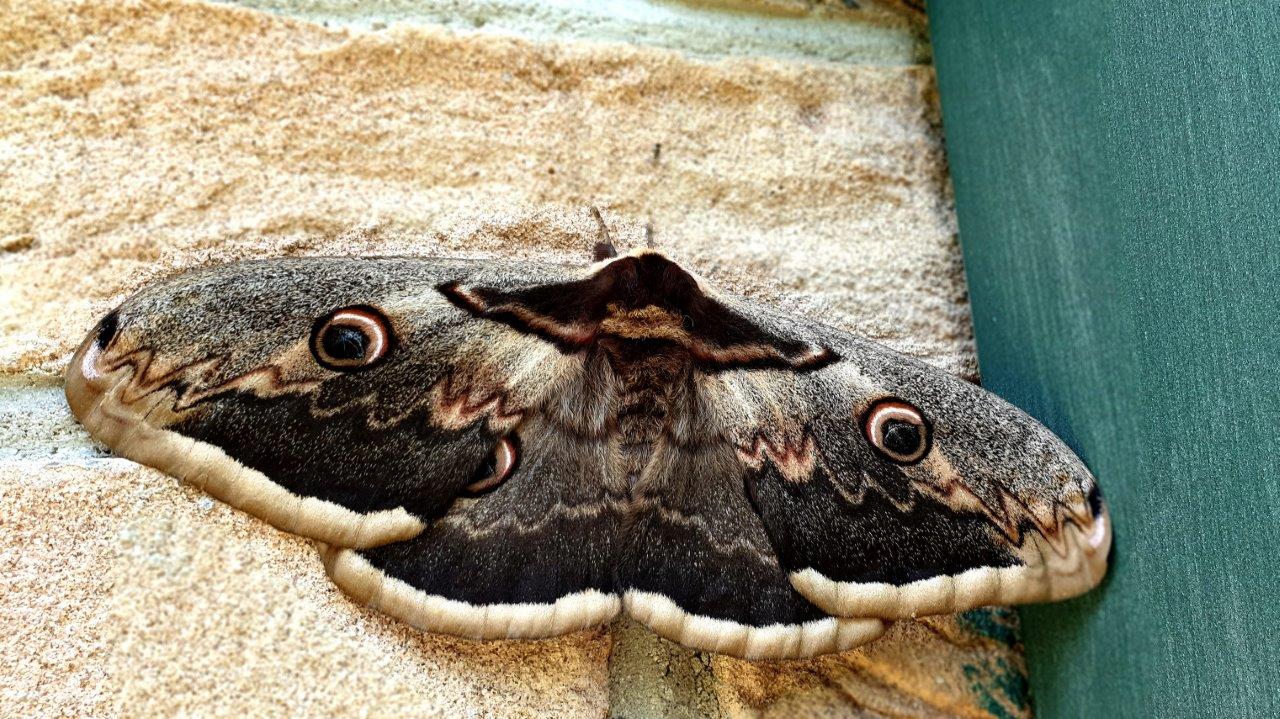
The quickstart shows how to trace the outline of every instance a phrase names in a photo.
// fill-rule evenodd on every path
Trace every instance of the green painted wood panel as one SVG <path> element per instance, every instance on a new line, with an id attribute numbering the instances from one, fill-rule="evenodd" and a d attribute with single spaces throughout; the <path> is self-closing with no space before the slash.
<path id="1" fill-rule="evenodd" d="M 984 384 L 1044 420 L 1078 450 L 1099 477 L 1115 515 L 1116 541 L 1112 572 L 1102 590 L 1075 601 L 1023 611 L 1033 693 L 1042 717 L 1280 717 L 1280 280 L 1280 3 L 940 0 L 930 3 L 931 29 Z"/>

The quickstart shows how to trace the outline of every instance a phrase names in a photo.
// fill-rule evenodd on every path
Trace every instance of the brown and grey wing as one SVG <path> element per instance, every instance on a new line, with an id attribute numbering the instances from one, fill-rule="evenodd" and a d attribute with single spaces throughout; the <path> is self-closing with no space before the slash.
<path id="1" fill-rule="evenodd" d="M 605 490 L 608 443 L 602 439 L 585 439 L 560 427 L 548 417 L 538 416 L 526 421 L 510 439 L 520 448 L 516 466 L 495 487 L 455 502 L 446 513 L 411 540 L 360 550 L 331 547 L 322 549 L 329 574 L 339 586 L 356 600 L 422 629 L 481 639 L 548 637 L 607 622 L 619 611 L 620 601 L 613 585 L 613 570 L 617 562 L 620 525 L 617 501 Z"/>
<path id="2" fill-rule="evenodd" d="M 105 318 L 77 352 L 67 372 L 67 396 L 73 411 L 93 436 L 119 454 L 175 475 L 279 528 L 336 546 L 369 547 L 414 537 L 452 505 L 508 432 L 562 381 L 562 373 L 580 371 L 581 362 L 540 339 L 476 317 L 454 305 L 437 286 L 479 273 L 495 277 L 492 264 L 391 258 L 308 258 L 237 263 L 186 273 L 145 288 Z M 556 269 L 526 267 L 521 272 L 558 277 Z"/>
<path id="3" fill-rule="evenodd" d="M 840 359 L 808 373 L 761 370 L 722 372 L 706 382 L 722 412 L 718 422 L 754 471 L 747 474 L 748 495 L 793 586 L 815 605 L 834 615 L 892 619 L 965 610 L 977 606 L 1053 600 L 1081 594 L 1098 583 L 1105 572 L 1110 543 L 1108 518 L 1093 476 L 1059 439 L 1024 413 L 982 389 L 883 348 L 833 331 L 827 342 Z"/>
<path id="4" fill-rule="evenodd" d="M 74 411 L 94 436 L 127 457 L 167 471 L 280 528 L 321 541 L 327 569 L 337 583 L 358 599 L 425 629 L 476 637 L 531 637 L 552 635 L 606 621 L 621 604 L 613 589 L 617 520 L 603 478 L 608 390 L 600 372 L 542 339 L 478 317 L 459 307 L 437 288 L 479 273 L 500 286 L 503 266 L 396 259 L 308 259 L 234 264 L 182 275 L 130 298 L 87 339 L 68 370 L 67 394 Z M 555 269 L 522 267 L 519 274 L 558 276 Z"/>
<path id="5" fill-rule="evenodd" d="M 848 649 L 880 637 L 886 624 L 878 619 L 835 618 L 820 610 L 791 586 L 786 569 L 779 562 L 760 516 L 752 509 L 744 484 L 748 470 L 729 444 L 716 441 L 700 447 L 676 445 L 670 440 L 658 449 L 659 455 L 638 487 L 638 518 L 628 532 L 628 540 L 617 575 L 627 613 L 665 637 L 694 648 L 754 659 L 782 659 L 808 657 Z"/>

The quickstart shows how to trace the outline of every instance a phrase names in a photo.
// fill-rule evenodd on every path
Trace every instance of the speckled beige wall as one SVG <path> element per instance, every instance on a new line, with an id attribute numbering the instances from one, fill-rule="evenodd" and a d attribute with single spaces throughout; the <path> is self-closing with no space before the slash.
<path id="1" fill-rule="evenodd" d="M 970 333 L 931 69 L 908 61 L 875 65 L 773 57 L 695 57 L 655 46 L 455 32 L 421 24 L 374 29 L 332 28 L 250 10 L 201 3 L 31 0 L 0 9 L 0 489 L 0 715 L 143 715 L 744 716 L 978 716 L 1025 713 L 1024 694 L 985 690 L 1025 678 L 1011 615 L 1002 613 L 902 623 L 870 647 L 810 662 L 756 665 L 682 650 L 631 624 L 535 643 L 477 643 L 421 634 L 355 605 L 330 585 L 312 548 L 148 469 L 97 452 L 70 419 L 56 382 L 71 348 L 101 314 L 146 280 L 185 267 L 239 257 L 308 254 L 502 255 L 584 263 L 596 230 L 588 209 L 598 205 L 624 248 L 642 242 L 648 225 L 659 247 L 721 285 L 883 341 L 953 372 L 973 373 Z M 923 23 L 919 13 L 894 5 L 905 23 Z"/>

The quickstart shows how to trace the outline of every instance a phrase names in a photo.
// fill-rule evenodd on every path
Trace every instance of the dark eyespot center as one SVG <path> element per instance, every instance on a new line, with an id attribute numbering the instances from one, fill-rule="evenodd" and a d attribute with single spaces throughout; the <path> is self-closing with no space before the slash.
<path id="1" fill-rule="evenodd" d="M 886 421 L 883 433 L 883 445 L 886 450 L 904 456 L 910 456 L 918 451 L 922 440 L 921 431 L 918 426 L 903 420 L 891 420 Z"/>
<path id="2" fill-rule="evenodd" d="M 95 342 L 99 349 L 105 349 L 110 343 L 115 336 L 118 330 L 119 318 L 118 312 L 114 311 L 107 315 L 100 321 Z"/>
<path id="3" fill-rule="evenodd" d="M 514 436 L 501 437 L 486 457 L 480 464 L 473 475 L 467 489 L 471 494 L 478 494 L 494 489 L 505 481 L 513 472 L 519 461 L 519 446 Z"/>
<path id="4" fill-rule="evenodd" d="M 319 364 L 327 369 L 344 373 L 364 370 L 377 365 L 394 347 L 395 339 L 389 319 L 379 309 L 365 305 L 357 305 L 336 310 L 316 320 L 312 330 L 311 343 L 312 353 Z"/>
<path id="5" fill-rule="evenodd" d="M 477 483 L 484 482 L 496 474 L 497 466 L 496 452 L 491 452 L 485 460 L 479 466 L 472 476 L 473 484 Z"/>
<path id="6" fill-rule="evenodd" d="M 904 400 L 892 396 L 874 402 L 862 417 L 862 427 L 864 436 L 870 445 L 884 458 L 900 465 L 911 465 L 922 461 L 930 452 L 932 427 L 930 422 L 919 408 Z"/>
<path id="7" fill-rule="evenodd" d="M 1102 514 L 1103 508 L 1103 499 L 1100 487 L 1095 483 L 1087 495 L 1087 501 L 1093 517 L 1097 517 Z"/>
<path id="8" fill-rule="evenodd" d="M 338 360 L 351 361 L 363 359 L 370 343 L 369 337 L 362 331 L 355 327 L 340 325 L 331 325 L 324 331 L 321 340 L 325 353 L 330 357 Z"/>

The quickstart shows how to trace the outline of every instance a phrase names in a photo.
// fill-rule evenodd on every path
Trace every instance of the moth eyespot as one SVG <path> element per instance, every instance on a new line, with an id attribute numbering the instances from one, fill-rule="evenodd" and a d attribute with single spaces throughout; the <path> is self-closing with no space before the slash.
<path id="1" fill-rule="evenodd" d="M 863 421 L 863 430 L 868 441 L 881 455 L 898 464 L 910 465 L 921 461 L 927 454 L 931 445 L 931 427 L 929 422 L 918 408 L 900 399 L 892 398 L 877 401 L 868 410 Z"/>
<path id="2" fill-rule="evenodd" d="M 377 309 L 367 306 L 354 306 L 336 310 L 320 318 L 314 325 L 311 340 L 312 352 L 319 364 L 329 369 L 342 372 L 350 372 L 369 368 L 385 357 L 392 345 L 393 339 L 388 319 Z"/>
<path id="3" fill-rule="evenodd" d="M 117 311 L 112 311 L 100 321 L 95 341 L 98 348 L 104 351 L 114 338 L 118 330 L 119 320 L 119 315 Z"/>
<path id="4" fill-rule="evenodd" d="M 514 470 L 518 462 L 519 454 L 515 441 L 508 437 L 502 437 L 476 471 L 472 483 L 467 486 L 467 491 L 471 493 L 481 493 L 496 487 L 508 478 Z"/>

